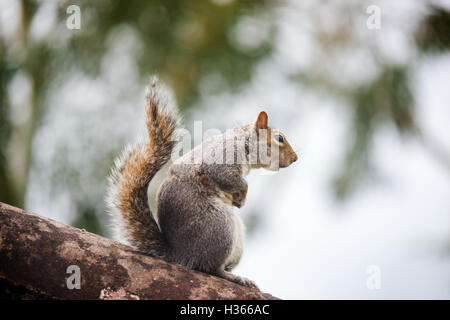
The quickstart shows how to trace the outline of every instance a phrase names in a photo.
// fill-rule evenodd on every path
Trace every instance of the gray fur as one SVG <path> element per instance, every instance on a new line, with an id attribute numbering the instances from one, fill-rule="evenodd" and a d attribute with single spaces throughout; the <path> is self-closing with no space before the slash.
<path id="1" fill-rule="evenodd" d="M 254 285 L 251 281 L 231 274 L 227 272 L 237 265 L 242 255 L 243 227 L 239 217 L 233 211 L 233 193 L 240 194 L 248 186 L 242 175 L 249 171 L 244 169 L 246 156 L 241 154 L 244 160 L 243 164 L 217 164 L 218 153 L 210 153 L 215 149 L 223 150 L 223 141 L 230 139 L 241 139 L 245 133 L 244 127 L 234 128 L 231 134 L 212 137 L 173 163 L 170 168 L 168 176 L 163 182 L 158 193 L 158 207 L 157 214 L 160 227 L 169 247 L 169 260 L 208 273 L 214 274 L 244 285 Z M 203 161 L 199 163 L 193 160 L 197 152 L 198 156 L 203 148 Z"/>

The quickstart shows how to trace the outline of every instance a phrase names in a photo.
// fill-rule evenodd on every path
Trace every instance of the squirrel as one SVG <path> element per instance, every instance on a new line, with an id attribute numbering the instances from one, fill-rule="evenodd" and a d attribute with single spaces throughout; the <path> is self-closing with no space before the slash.
<path id="1" fill-rule="evenodd" d="M 264 168 L 270 170 L 277 170 L 286 167 L 299 159 L 281 132 L 268 126 L 268 117 L 266 112 L 260 111 L 256 120 L 229 130 L 225 133 L 209 138 L 186 154 L 173 162 L 158 190 L 156 220 L 149 207 L 147 194 L 149 183 L 162 166 L 167 163 L 179 139 L 177 135 L 180 121 L 175 112 L 169 111 L 164 94 L 164 87 L 156 77 L 151 82 L 147 91 L 146 106 L 146 125 L 149 137 L 148 141 L 127 147 L 115 161 L 109 180 L 109 186 L 107 194 L 107 205 L 113 218 L 113 225 L 116 239 L 143 253 L 196 270 L 220 277 L 241 285 L 252 287 L 257 287 L 251 280 L 235 275 L 230 271 L 239 263 L 243 250 L 244 226 L 239 216 L 233 212 L 234 206 L 239 208 L 244 205 L 248 189 L 247 183 L 244 178 L 251 168 Z M 225 144 L 232 142 L 233 161 L 223 161 Z M 256 147 L 263 155 L 251 156 L 250 137 L 258 137 Z M 200 153 L 203 159 L 193 159 Z"/>

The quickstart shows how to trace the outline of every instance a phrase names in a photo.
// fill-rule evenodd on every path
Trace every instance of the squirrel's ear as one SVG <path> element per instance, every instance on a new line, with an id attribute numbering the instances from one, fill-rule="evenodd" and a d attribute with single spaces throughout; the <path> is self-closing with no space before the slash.
<path id="1" fill-rule="evenodd" d="M 263 129 L 267 129 L 268 127 L 268 116 L 266 112 L 264 111 L 259 112 L 259 113 L 255 122 L 255 128 L 256 130 Z"/>

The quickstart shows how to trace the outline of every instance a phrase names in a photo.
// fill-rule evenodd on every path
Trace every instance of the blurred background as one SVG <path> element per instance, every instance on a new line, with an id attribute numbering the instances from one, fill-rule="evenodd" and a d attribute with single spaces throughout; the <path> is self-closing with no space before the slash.
<path id="1" fill-rule="evenodd" d="M 450 298 L 450 1 L 377 0 L 365 1 L 244 1 L 222 0 L 200 1 L 39 1 L 1 0 L 0 5 L 0 201 L 109 237 L 109 223 L 103 199 L 109 170 L 124 144 L 145 136 L 144 117 L 145 86 L 152 74 L 157 73 L 173 91 L 186 128 L 192 130 L 194 121 L 202 121 L 204 130 L 215 128 L 222 130 L 253 119 L 262 107 L 268 112 L 270 125 L 281 130 L 299 155 L 299 162 L 273 176 L 260 171 L 250 172 L 247 204 L 236 213 L 243 216 L 248 231 L 243 258 L 235 272 L 255 280 L 263 290 L 281 298 L 300 299 L 339 299 Z M 149 195 L 153 209 L 156 189 L 163 176 L 163 171 L 151 184 Z M 80 13 L 79 29 L 73 27 L 76 23 L 71 5 L 77 5 Z"/>

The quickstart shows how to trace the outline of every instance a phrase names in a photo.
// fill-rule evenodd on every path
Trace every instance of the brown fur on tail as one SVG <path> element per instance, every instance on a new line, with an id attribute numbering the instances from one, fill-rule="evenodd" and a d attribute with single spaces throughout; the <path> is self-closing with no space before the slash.
<path id="1" fill-rule="evenodd" d="M 139 251 L 155 256 L 164 258 L 166 256 L 164 239 L 150 210 L 148 202 L 147 191 L 150 182 L 154 176 L 169 159 L 177 141 L 174 133 L 178 127 L 178 117 L 167 109 L 167 100 L 163 94 L 163 89 L 157 79 L 154 79 L 148 89 L 146 105 L 146 124 L 149 136 L 148 142 L 134 145 L 125 149 L 120 157 L 116 159 L 109 181 L 109 188 L 107 196 L 107 204 L 113 219 L 113 227 L 116 239 L 132 246 Z"/>

